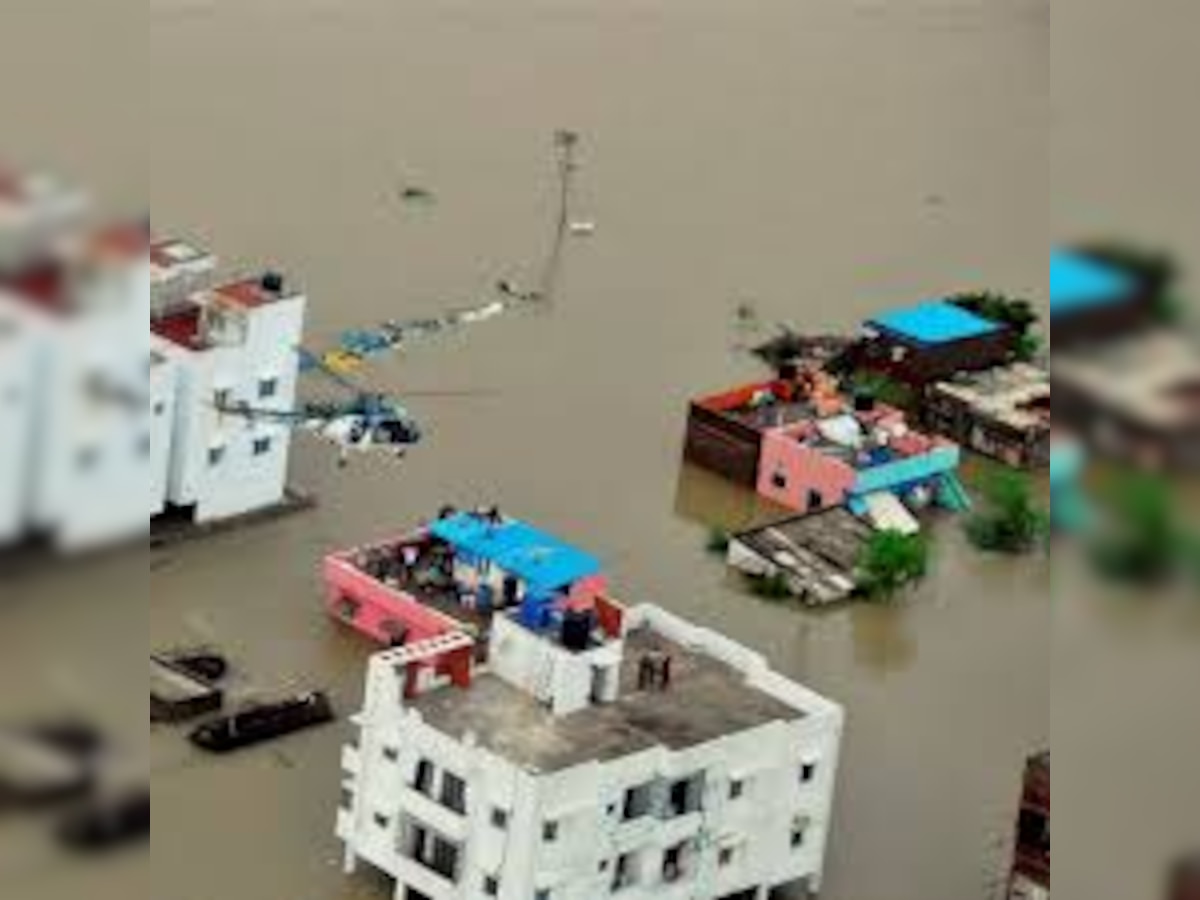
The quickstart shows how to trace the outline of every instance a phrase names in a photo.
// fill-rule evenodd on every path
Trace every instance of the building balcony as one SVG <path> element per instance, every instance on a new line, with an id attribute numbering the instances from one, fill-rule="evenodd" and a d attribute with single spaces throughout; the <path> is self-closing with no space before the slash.
<path id="1" fill-rule="evenodd" d="M 400 798 L 401 808 L 409 815 L 424 822 L 447 838 L 457 841 L 465 841 L 469 834 L 469 822 L 465 813 L 456 812 L 440 802 L 434 797 L 422 792 L 411 785 L 406 784 L 402 790 Z"/>

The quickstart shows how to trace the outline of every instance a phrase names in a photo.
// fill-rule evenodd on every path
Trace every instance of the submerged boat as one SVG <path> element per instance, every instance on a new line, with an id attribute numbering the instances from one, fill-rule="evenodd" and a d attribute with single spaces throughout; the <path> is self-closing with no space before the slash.
<path id="1" fill-rule="evenodd" d="M 336 717 L 331 703 L 325 692 L 315 691 L 271 703 L 255 704 L 240 711 L 203 724 L 194 729 L 189 736 L 193 744 L 209 752 L 220 753 L 231 751 L 332 721 Z"/>
<path id="2" fill-rule="evenodd" d="M 97 800 L 72 812 L 61 821 L 57 833 L 58 840 L 70 849 L 87 852 L 102 852 L 145 840 L 150 836 L 151 805 L 149 789 L 143 787 L 126 791 L 104 799 Z"/>

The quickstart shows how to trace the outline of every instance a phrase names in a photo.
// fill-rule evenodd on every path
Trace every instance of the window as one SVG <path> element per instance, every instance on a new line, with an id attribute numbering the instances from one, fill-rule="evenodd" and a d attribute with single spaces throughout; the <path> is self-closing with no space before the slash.
<path id="1" fill-rule="evenodd" d="M 166 406 L 164 402 L 158 401 L 153 406 L 153 413 L 155 417 L 160 417 L 165 414 Z"/>
<path id="2" fill-rule="evenodd" d="M 785 490 L 788 485 L 788 480 L 786 472 L 781 469 L 774 472 L 771 479 L 773 487 L 780 490 Z"/>
<path id="3" fill-rule="evenodd" d="M 631 853 L 626 853 L 618 857 L 614 870 L 611 888 L 613 893 L 631 886 L 636 883 L 636 857 Z"/>
<path id="4" fill-rule="evenodd" d="M 258 386 L 258 395 L 260 399 L 269 399 L 277 396 L 279 384 L 278 379 L 272 377 L 260 379 Z"/>
<path id="5" fill-rule="evenodd" d="M 374 813 L 373 820 L 377 827 L 381 829 L 387 829 L 390 825 L 390 817 L 380 813 Z"/>
<path id="6" fill-rule="evenodd" d="M 491 821 L 493 826 L 502 830 L 507 828 L 508 820 L 508 812 L 498 807 L 493 807 L 491 814 Z"/>
<path id="7" fill-rule="evenodd" d="M 232 392 L 228 389 L 219 389 L 214 392 L 214 406 L 219 410 L 228 410 L 231 406 Z"/>
<path id="8" fill-rule="evenodd" d="M 399 752 L 397 748 L 390 746 L 384 746 L 381 751 L 384 759 L 393 763 L 397 761 L 399 756 Z"/>
<path id="9" fill-rule="evenodd" d="M 432 763 L 426 759 L 421 759 L 417 765 L 413 785 L 414 789 L 423 794 L 429 795 L 432 790 L 432 785 L 434 774 L 434 768 Z"/>
<path id="10" fill-rule="evenodd" d="M 623 821 L 630 821 L 649 814 L 651 806 L 653 789 L 653 784 L 645 784 L 626 790 L 622 814 Z"/>
<path id="11" fill-rule="evenodd" d="M 669 810 L 672 816 L 682 816 L 698 811 L 701 807 L 703 784 L 702 776 L 698 776 L 688 779 L 684 779 L 674 782 L 671 786 L 669 796 Z"/>
<path id="12" fill-rule="evenodd" d="M 537 889 L 535 896 L 535 900 L 551 900 L 551 890 L 548 888 Z"/>
<path id="13" fill-rule="evenodd" d="M 557 841 L 559 833 L 559 822 L 550 820 L 543 823 L 543 840 L 548 843 Z"/>
<path id="14" fill-rule="evenodd" d="M 273 443 L 269 437 L 254 438 L 252 447 L 254 456 L 261 456 L 270 452 Z"/>
<path id="15" fill-rule="evenodd" d="M 450 881 L 456 881 L 458 877 L 460 851 L 458 847 L 423 825 L 409 821 L 407 829 L 407 854 L 411 859 Z"/>
<path id="16" fill-rule="evenodd" d="M 226 448 L 222 446 L 209 447 L 208 456 L 208 463 L 210 467 L 217 467 L 223 462 L 226 452 Z"/>
<path id="17" fill-rule="evenodd" d="M 483 883 L 483 890 L 485 895 L 492 897 L 498 896 L 499 892 L 499 880 L 494 876 L 485 876 Z"/>
<path id="18" fill-rule="evenodd" d="M 735 858 L 735 848 L 731 847 L 721 847 L 718 853 L 718 865 L 723 868 L 727 867 L 733 863 Z"/>
<path id="19" fill-rule="evenodd" d="M 817 764 L 814 762 L 806 762 L 801 766 L 800 777 L 801 783 L 806 785 L 812 783 L 815 779 L 817 772 Z"/>
<path id="20" fill-rule="evenodd" d="M 730 782 L 729 799 L 738 799 L 743 796 L 745 787 L 744 781 L 740 779 L 734 779 Z"/>
<path id="21" fill-rule="evenodd" d="M 348 811 L 352 810 L 354 801 L 354 792 L 347 788 L 343 788 L 340 793 L 340 798 L 339 805 L 341 809 Z"/>
<path id="22" fill-rule="evenodd" d="M 662 873 L 663 882 L 671 883 L 680 880 L 684 874 L 684 855 L 687 847 L 686 842 L 675 845 L 666 851 L 663 858 Z"/>
<path id="23" fill-rule="evenodd" d="M 440 801 L 443 806 L 459 814 L 464 814 L 466 809 L 465 802 L 466 785 L 462 779 L 446 771 L 443 776 L 441 788 Z"/>
<path id="24" fill-rule="evenodd" d="M 821 509 L 824 505 L 824 498 L 821 492 L 812 488 L 807 495 L 807 505 L 809 511 L 816 511 Z"/>
<path id="25" fill-rule="evenodd" d="M 799 818 L 793 822 L 790 840 L 791 848 L 796 849 L 804 846 L 809 825 L 809 820 L 805 818 Z"/>

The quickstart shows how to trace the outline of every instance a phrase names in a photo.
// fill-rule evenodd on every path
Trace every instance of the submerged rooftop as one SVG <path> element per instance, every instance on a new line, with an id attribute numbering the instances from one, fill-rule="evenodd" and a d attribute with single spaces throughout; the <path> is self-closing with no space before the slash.
<path id="1" fill-rule="evenodd" d="M 1176 333 L 1163 330 L 1134 335 L 1093 348 L 1054 355 L 1050 363 L 1054 379 L 1068 389 L 1083 393 L 1113 412 L 1131 421 L 1155 428 L 1200 428 L 1200 353 L 1191 342 Z"/>
<path id="2" fill-rule="evenodd" d="M 1051 422 L 1051 386 L 1047 370 L 1025 363 L 1017 363 L 1010 366 L 963 375 L 953 380 L 939 383 L 935 388 L 938 392 L 955 398 L 970 408 L 974 413 L 1022 432 L 1038 430 L 1049 430 Z"/>
<path id="3" fill-rule="evenodd" d="M 460 741 L 469 733 L 486 749 L 520 766 L 540 772 L 558 771 L 593 761 L 603 762 L 659 746 L 677 751 L 780 720 L 795 720 L 805 714 L 749 684 L 744 674 L 706 654 L 671 641 L 646 626 L 629 632 L 625 640 L 619 698 L 613 703 L 596 705 L 558 717 L 528 694 L 492 674 L 477 675 L 470 689 L 448 687 L 428 692 L 410 702 L 428 725 Z M 655 652 L 668 654 L 672 660 L 672 679 L 668 688 L 638 689 L 638 665 L 643 655 Z"/>

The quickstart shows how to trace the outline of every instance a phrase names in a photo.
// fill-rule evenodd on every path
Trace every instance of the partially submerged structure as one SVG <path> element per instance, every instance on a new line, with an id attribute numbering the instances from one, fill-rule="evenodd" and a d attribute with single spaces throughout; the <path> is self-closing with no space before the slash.
<path id="1" fill-rule="evenodd" d="M 297 348 L 303 338 L 306 297 L 275 274 L 217 283 L 215 257 L 179 240 L 161 240 L 150 246 L 153 293 L 150 325 L 153 351 L 171 368 L 170 427 L 164 436 L 167 461 L 165 485 L 156 514 L 164 520 L 184 521 L 201 526 L 286 504 L 291 430 L 285 423 L 249 420 L 222 411 L 243 404 L 286 412 L 295 407 L 299 369 Z"/>
<path id="2" fill-rule="evenodd" d="M 615 894 L 626 897 L 762 898 L 775 888 L 817 892 L 822 883 L 843 724 L 842 708 L 772 671 L 765 660 L 747 649 L 652 606 L 626 607 L 600 593 L 574 603 L 579 618 L 563 618 L 541 628 L 517 607 L 495 614 L 487 659 L 475 661 L 471 638 L 460 631 L 406 644 L 371 658 L 356 739 L 343 750 L 342 802 L 336 825 L 348 873 L 364 862 L 394 879 L 398 900 L 453 900 L 482 897 L 588 900 Z"/>
<path id="3" fill-rule="evenodd" d="M 963 373 L 932 385 L 925 396 L 923 421 L 933 431 L 948 436 L 963 446 L 1015 468 L 1040 469 L 1049 465 L 1051 418 L 1051 388 L 1049 374 L 1044 368 L 1027 363 L 1016 363 L 980 372 Z"/>
<path id="4" fill-rule="evenodd" d="M 1049 365 L 1055 392 L 1055 424 L 1070 429 L 1099 453 L 1146 469 L 1200 470 L 1200 352 L 1190 337 L 1162 323 L 1163 294 L 1171 285 L 1157 284 L 1113 263 L 1082 253 L 1059 251 L 1051 258 L 1051 312 L 1056 348 Z"/>
<path id="5" fill-rule="evenodd" d="M 1106 341 L 1144 326 L 1154 318 L 1154 298 L 1147 289 L 1128 273 L 1110 264 L 1083 253 L 1069 250 L 1055 250 L 1050 255 L 1050 296 L 1051 324 L 1056 351 L 1066 350 L 1072 347 Z"/>
<path id="6" fill-rule="evenodd" d="M 780 580 L 790 593 L 809 605 L 820 606 L 848 599 L 859 586 L 859 560 L 875 530 L 860 518 L 841 507 L 817 513 L 806 514 L 735 534 L 730 541 L 727 560 L 733 568 L 753 578 Z"/>
<path id="7" fill-rule="evenodd" d="M 685 449 L 687 459 L 749 487 L 781 506 L 807 513 L 844 506 L 877 520 L 880 525 L 910 532 L 917 526 L 904 507 L 921 508 L 935 502 L 959 510 L 968 504 L 956 474 L 962 453 L 950 440 L 928 436 L 911 428 L 902 412 L 868 397 L 846 398 L 830 375 L 820 370 L 803 370 L 794 378 L 755 383 L 695 401 L 691 407 Z"/>
<path id="8" fill-rule="evenodd" d="M 462 512 L 446 509 L 434 521 L 398 537 L 327 556 L 323 570 L 328 611 L 340 621 L 380 643 L 402 645 L 457 632 L 466 633 L 484 647 L 496 612 L 514 610 L 522 622 L 535 629 L 548 627 L 580 608 L 608 613 L 601 597 L 608 586 L 598 559 L 537 528 L 505 516 L 495 509 Z"/>
<path id="9" fill-rule="evenodd" d="M 852 368 L 877 373 L 918 388 L 963 372 L 983 370 L 1008 363 L 1012 360 L 1018 335 L 1014 329 L 1004 323 L 993 321 L 947 299 L 930 301 L 882 313 L 867 321 L 861 328 L 859 338 L 848 352 L 847 361 Z"/>
<path id="10" fill-rule="evenodd" d="M 1030 759 L 1027 764 L 1019 813 L 1013 864 L 1006 900 L 1048 900 L 1050 893 L 1050 754 L 1046 752 Z"/>
<path id="11" fill-rule="evenodd" d="M 1182 334 L 1156 328 L 1054 355 L 1050 364 L 1055 393 L 1055 421 L 1086 438 L 1098 453 L 1151 469 L 1200 470 L 1200 351 Z"/>
<path id="12" fill-rule="evenodd" d="M 0 398 L 0 546 L 40 541 L 65 550 L 84 550 L 148 535 L 153 520 L 164 515 L 191 524 L 233 518 L 283 503 L 289 435 L 279 429 L 237 422 L 218 415 L 218 399 L 251 397 L 287 409 L 294 397 L 297 346 L 303 326 L 304 300 L 299 294 L 254 279 L 212 289 L 215 261 L 209 254 L 175 241 L 154 242 L 147 221 L 96 222 L 88 195 L 52 177 L 0 172 Z"/>

